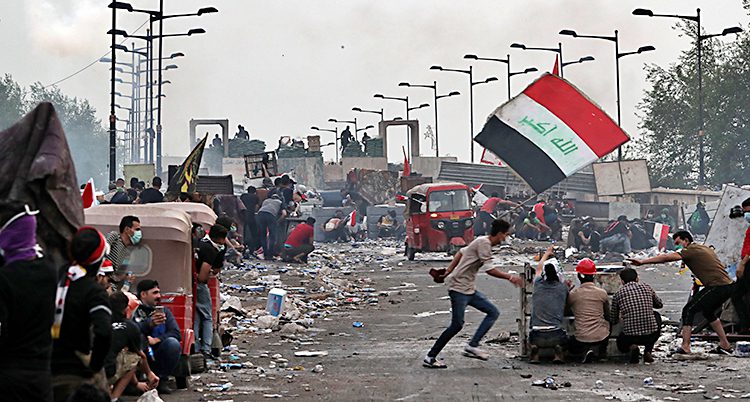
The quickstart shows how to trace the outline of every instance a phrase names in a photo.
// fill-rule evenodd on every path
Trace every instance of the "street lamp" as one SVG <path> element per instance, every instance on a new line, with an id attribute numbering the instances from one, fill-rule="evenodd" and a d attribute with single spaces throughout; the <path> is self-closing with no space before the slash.
<path id="1" fill-rule="evenodd" d="M 560 62 L 562 62 L 563 58 L 562 45 L 559 41 L 558 48 L 531 47 L 518 43 L 514 43 L 510 45 L 511 48 L 515 48 L 523 50 L 533 50 L 548 51 L 558 53 Z M 562 64 L 560 67 L 560 77 L 564 77 L 564 70 Z"/>
<path id="2" fill-rule="evenodd" d="M 403 98 L 399 97 L 395 97 L 385 96 L 382 94 L 376 94 L 372 97 L 387 100 L 395 100 L 405 102 L 407 114 L 406 115 L 407 120 L 409 118 L 408 114 L 409 106 L 409 100 L 408 96 Z"/>
<path id="3" fill-rule="evenodd" d="M 619 58 L 629 55 L 643 53 L 643 52 L 655 50 L 654 46 L 642 46 L 636 51 L 623 53 L 619 52 L 619 39 L 618 30 L 615 30 L 613 36 L 590 35 L 582 35 L 573 30 L 565 29 L 559 32 L 560 35 L 564 35 L 571 36 L 575 38 L 582 38 L 599 39 L 614 42 L 615 46 L 615 64 L 616 86 L 617 124 L 621 125 L 621 108 L 620 87 Z M 622 159 L 622 145 L 618 149 L 618 161 Z"/>
<path id="4" fill-rule="evenodd" d="M 476 85 L 497 81 L 497 77 L 490 77 L 482 81 L 475 82 L 473 79 L 473 66 L 469 66 L 469 70 L 455 69 L 451 69 L 436 65 L 432 65 L 429 69 L 439 71 L 463 73 L 468 75 L 469 81 L 470 123 L 470 160 L 472 164 L 474 161 L 474 142 L 473 140 L 474 130 L 473 126 L 474 122 L 473 93 L 473 87 Z"/>
<path id="5" fill-rule="evenodd" d="M 365 131 L 369 129 L 373 129 L 374 127 L 373 125 L 369 125 L 363 128 L 356 129 L 356 133 L 357 132 Z"/>
<path id="6" fill-rule="evenodd" d="M 463 57 L 466 59 L 480 61 L 487 61 L 498 62 L 506 64 L 507 68 L 507 99 L 510 100 L 511 94 L 511 82 L 510 78 L 513 76 L 538 71 L 535 67 L 528 68 L 522 71 L 515 72 L 511 72 L 510 59 L 510 55 L 508 54 L 505 59 L 497 58 L 489 58 L 481 57 L 472 54 L 468 54 Z"/>
<path id="7" fill-rule="evenodd" d="M 411 107 L 407 110 L 409 111 L 416 110 L 423 108 L 425 108 L 431 106 L 427 103 L 423 103 L 418 106 Z"/>
<path id="8" fill-rule="evenodd" d="M 705 185 L 704 139 L 703 94 L 702 83 L 702 42 L 707 39 L 730 34 L 736 34 L 744 31 L 739 27 L 733 27 L 725 28 L 720 34 L 713 34 L 701 35 L 701 25 L 700 8 L 696 8 L 696 16 L 661 14 L 657 14 L 648 9 L 637 8 L 631 13 L 638 16 L 659 17 L 676 18 L 684 20 L 692 21 L 697 23 L 696 37 L 697 57 L 698 91 L 699 108 L 698 112 L 699 124 L 698 130 L 699 144 L 699 185 Z"/>
<path id="9" fill-rule="evenodd" d="M 437 90 L 437 81 L 433 81 L 433 85 L 425 84 L 413 84 L 406 82 L 401 82 L 397 85 L 402 87 L 421 88 L 427 88 L 432 89 L 434 94 L 435 116 L 435 147 L 436 157 L 440 156 L 439 155 L 439 145 L 438 138 L 439 140 L 438 131 L 438 108 L 437 101 L 438 97 Z"/>
<path id="10" fill-rule="evenodd" d="M 335 137 L 335 160 L 337 164 L 339 163 L 338 148 L 339 135 L 338 134 L 338 128 L 336 127 L 333 129 L 326 129 L 320 128 L 316 126 L 314 126 L 310 127 L 311 130 L 329 132 L 334 133 Z"/>
<path id="11" fill-rule="evenodd" d="M 382 108 L 379 111 L 375 110 L 365 110 L 358 107 L 354 107 L 353 106 L 352 111 L 363 113 L 369 113 L 381 115 L 380 116 L 381 121 L 385 120 L 384 119 L 384 112 Z"/>
<path id="12" fill-rule="evenodd" d="M 585 56 L 576 60 L 565 62 L 561 62 L 560 66 L 566 66 L 574 64 L 577 64 L 589 61 L 593 61 L 596 59 L 592 56 Z"/>

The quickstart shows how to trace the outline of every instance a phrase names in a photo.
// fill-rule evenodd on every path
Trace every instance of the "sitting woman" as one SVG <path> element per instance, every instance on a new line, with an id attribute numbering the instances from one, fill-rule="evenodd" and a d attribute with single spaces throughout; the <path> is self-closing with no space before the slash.
<path id="1" fill-rule="evenodd" d="M 562 323 L 569 290 L 567 285 L 563 281 L 562 272 L 556 259 L 552 258 L 554 249 L 550 247 L 541 258 L 537 267 L 533 284 L 532 308 L 531 317 L 531 329 L 528 340 L 530 348 L 530 363 L 539 363 L 539 349 L 544 348 L 554 348 L 554 363 L 564 363 L 564 347 L 567 341 L 567 334 L 562 327 Z"/>

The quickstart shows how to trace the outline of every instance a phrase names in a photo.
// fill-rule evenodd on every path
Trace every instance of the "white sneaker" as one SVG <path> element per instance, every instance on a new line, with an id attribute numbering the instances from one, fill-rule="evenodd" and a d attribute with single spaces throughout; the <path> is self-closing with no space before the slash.
<path id="1" fill-rule="evenodd" d="M 482 360 L 487 360 L 489 359 L 489 355 L 488 353 L 483 351 L 477 347 L 473 347 L 469 345 L 466 345 L 464 349 L 464 356 L 475 358 Z"/>

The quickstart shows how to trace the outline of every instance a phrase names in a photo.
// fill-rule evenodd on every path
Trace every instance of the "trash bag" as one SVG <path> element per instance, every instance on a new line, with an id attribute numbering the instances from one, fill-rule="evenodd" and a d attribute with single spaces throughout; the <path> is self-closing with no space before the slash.
<path id="1" fill-rule="evenodd" d="M 140 397 L 138 398 L 137 402 L 162 402 L 164 401 L 160 398 L 156 389 L 153 389 L 146 392 Z"/>

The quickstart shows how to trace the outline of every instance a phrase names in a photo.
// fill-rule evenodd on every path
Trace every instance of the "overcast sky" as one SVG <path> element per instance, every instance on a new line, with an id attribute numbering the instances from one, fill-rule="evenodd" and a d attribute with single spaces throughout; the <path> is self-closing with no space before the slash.
<path id="1" fill-rule="evenodd" d="M 645 6 L 659 13 L 694 14 L 697 7 L 702 7 L 703 25 L 708 33 L 716 33 L 729 26 L 746 25 L 749 19 L 739 0 L 705 1 L 683 0 L 641 1 L 623 0 L 532 0 L 518 1 L 484 0 L 311 0 L 283 1 L 227 0 L 165 0 L 165 14 L 192 12 L 203 6 L 216 6 L 220 13 L 165 21 L 165 33 L 181 33 L 196 27 L 206 28 L 206 35 L 165 39 L 164 55 L 181 50 L 187 57 L 176 59 L 179 69 L 164 72 L 164 77 L 173 83 L 165 87 L 163 118 L 165 155 L 185 155 L 189 152 L 188 123 L 191 118 L 229 118 L 232 135 L 238 124 L 243 124 L 253 137 L 274 145 L 280 135 L 303 137 L 311 134 L 310 125 L 329 128 L 328 117 L 347 121 L 357 116 L 361 127 L 378 122 L 378 115 L 353 113 L 350 108 L 385 109 L 386 118 L 405 115 L 403 102 L 374 99 L 371 95 L 409 96 L 412 104 L 430 103 L 432 107 L 412 112 L 423 134 L 427 125 L 434 127 L 432 90 L 400 88 L 398 82 L 429 83 L 436 79 L 441 93 L 459 91 L 463 95 L 439 100 L 440 154 L 469 160 L 469 106 L 467 77 L 463 74 L 429 71 L 430 66 L 437 63 L 447 68 L 468 68 L 464 54 L 503 58 L 510 53 L 514 70 L 535 66 L 541 71 L 551 71 L 555 53 L 509 49 L 514 41 L 537 47 L 554 47 L 561 41 L 566 62 L 591 54 L 597 61 L 565 67 L 565 76 L 612 116 L 616 116 L 613 43 L 598 40 L 576 39 L 557 35 L 561 29 L 573 29 L 584 35 L 612 35 L 614 29 L 620 29 L 620 51 L 632 51 L 643 45 L 654 45 L 658 51 L 621 58 L 622 127 L 633 137 L 638 133 L 635 109 L 645 90 L 644 62 L 666 66 L 693 44 L 673 30 L 674 20 L 632 16 L 632 9 Z M 110 17 L 107 0 L 3 0 L 0 6 L 0 30 L 2 54 L 0 72 L 9 73 L 24 86 L 36 81 L 48 84 L 60 80 L 108 52 Z M 65 94 L 89 99 L 106 123 L 109 107 L 109 65 L 99 63 L 58 85 Z M 495 75 L 499 81 L 475 87 L 475 132 L 479 131 L 486 116 L 506 99 L 506 72 L 504 64 L 474 61 L 476 81 Z M 117 27 L 132 32 L 146 20 L 143 14 L 120 12 Z M 399 161 L 406 134 L 389 141 L 391 161 Z M 515 95 L 539 75 L 513 76 L 512 90 Z M 158 0 L 132 0 L 134 8 L 158 9 Z M 433 154 L 422 135 L 422 154 Z M 219 133 L 218 127 L 202 127 L 200 132 Z M 322 143 L 333 140 L 323 133 Z M 130 90 L 125 86 L 118 86 L 122 93 Z M 334 157 L 329 146 L 326 158 Z"/>

